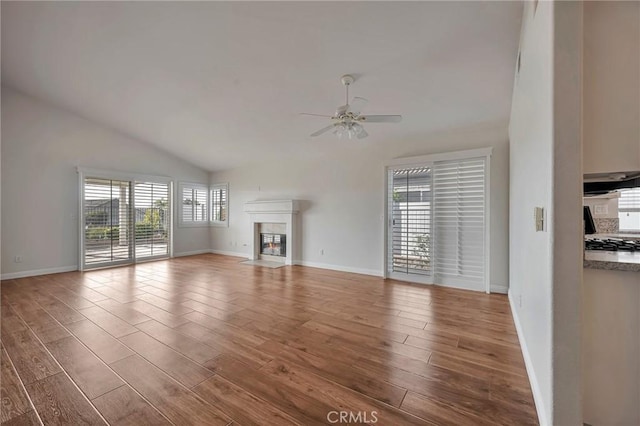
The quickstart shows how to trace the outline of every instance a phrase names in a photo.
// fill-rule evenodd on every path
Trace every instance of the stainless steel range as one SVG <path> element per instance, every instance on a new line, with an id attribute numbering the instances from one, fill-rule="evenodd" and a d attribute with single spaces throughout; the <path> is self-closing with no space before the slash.
<path id="1" fill-rule="evenodd" d="M 596 238 L 585 240 L 585 249 L 588 250 L 613 251 L 619 251 L 640 252 L 640 241 L 635 240 L 613 239 L 615 238 L 605 239 L 601 239 Z"/>

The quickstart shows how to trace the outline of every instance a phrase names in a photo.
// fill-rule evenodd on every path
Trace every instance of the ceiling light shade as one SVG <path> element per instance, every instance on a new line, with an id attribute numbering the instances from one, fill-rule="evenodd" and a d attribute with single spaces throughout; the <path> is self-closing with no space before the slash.
<path id="1" fill-rule="evenodd" d="M 342 138 L 347 135 L 348 131 L 347 126 L 343 123 L 337 124 L 335 132 L 339 138 Z"/>
<path id="2" fill-rule="evenodd" d="M 351 139 L 355 138 L 362 130 L 362 128 L 359 124 L 355 123 L 351 123 L 347 122 L 348 123 L 340 123 L 336 129 L 336 133 L 339 138 L 347 137 L 345 138 Z"/>

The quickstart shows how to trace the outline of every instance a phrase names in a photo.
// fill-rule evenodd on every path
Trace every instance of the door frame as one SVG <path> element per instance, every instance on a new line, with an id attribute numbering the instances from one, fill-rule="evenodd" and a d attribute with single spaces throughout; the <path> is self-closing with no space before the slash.
<path id="1" fill-rule="evenodd" d="M 490 265 L 491 261 L 490 248 L 490 244 L 491 240 L 490 235 L 491 207 L 490 180 L 491 159 L 493 148 L 491 147 L 482 148 L 417 156 L 397 158 L 386 162 L 384 169 L 383 226 L 383 248 L 382 252 L 383 262 L 383 278 L 423 283 L 419 280 L 405 278 L 404 280 L 395 276 L 391 276 L 388 270 L 388 251 L 390 219 L 388 209 L 388 205 L 389 169 L 404 167 L 418 166 L 427 164 L 431 164 L 437 161 L 447 161 L 483 157 L 485 158 L 485 221 L 484 225 L 485 233 L 484 241 L 485 249 L 484 286 L 487 294 L 491 293 L 490 272 Z M 432 236 L 438 231 L 434 228 L 432 228 Z M 431 277 L 435 278 L 435 259 L 434 262 L 434 275 Z M 436 240 L 432 237 L 432 243 Z M 432 207 L 433 212 L 433 202 Z"/>

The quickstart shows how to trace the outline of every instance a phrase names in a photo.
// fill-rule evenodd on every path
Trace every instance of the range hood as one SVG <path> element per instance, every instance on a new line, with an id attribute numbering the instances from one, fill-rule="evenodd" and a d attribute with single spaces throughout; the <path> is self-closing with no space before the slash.
<path id="1" fill-rule="evenodd" d="M 628 188 L 640 187 L 640 171 L 625 171 L 623 172 L 600 173 L 586 174 L 584 176 L 584 182 L 583 189 L 585 195 L 596 195 L 605 194 L 619 189 Z"/>

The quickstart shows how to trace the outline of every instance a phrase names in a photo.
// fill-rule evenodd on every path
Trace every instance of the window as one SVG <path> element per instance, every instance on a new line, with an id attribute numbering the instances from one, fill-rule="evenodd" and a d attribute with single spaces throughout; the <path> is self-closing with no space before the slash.
<path id="1" fill-rule="evenodd" d="M 640 231 L 640 187 L 636 188 L 632 188 L 620 190 L 620 196 L 618 204 L 619 218 L 619 227 L 620 231 Z"/>
<path id="2" fill-rule="evenodd" d="M 208 224 L 208 188 L 206 185 L 194 183 L 181 183 L 179 193 L 181 198 L 179 203 L 180 207 L 180 226 L 202 226 Z"/>
<path id="3" fill-rule="evenodd" d="M 219 226 L 228 226 L 228 183 L 223 184 L 215 184 L 211 186 L 210 196 L 211 208 L 211 224 Z"/>

